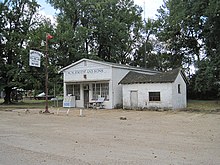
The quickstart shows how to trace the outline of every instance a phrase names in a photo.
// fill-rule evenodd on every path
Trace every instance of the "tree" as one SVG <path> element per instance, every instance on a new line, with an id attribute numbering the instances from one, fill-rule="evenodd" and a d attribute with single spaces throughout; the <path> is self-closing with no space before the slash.
<path id="1" fill-rule="evenodd" d="M 50 19 L 42 17 L 39 22 L 37 27 L 34 27 L 36 28 L 30 30 L 29 39 L 29 41 L 27 46 L 27 50 L 36 50 L 41 52 L 44 56 L 41 57 L 41 67 L 38 68 L 29 66 L 29 53 L 25 54 L 23 57 L 24 65 L 23 63 L 23 68 L 24 68 L 20 74 L 24 77 L 28 77 L 28 79 L 24 79 L 24 81 L 23 81 L 25 85 L 23 87 L 28 90 L 32 90 L 37 91 L 34 93 L 38 93 L 45 92 L 45 53 L 45 40 L 46 36 L 48 33 L 52 35 L 54 34 L 54 29 Z M 53 83 L 59 80 L 60 76 L 57 74 L 58 70 L 57 65 L 57 57 L 53 54 L 55 47 L 56 43 L 55 39 L 48 41 L 48 48 L 49 46 L 48 55 L 49 58 L 48 63 L 49 83 L 49 87 L 53 89 L 54 84 Z M 53 91 L 49 90 L 49 92 Z M 49 94 L 53 94 L 53 93 L 49 93 Z M 43 41 L 43 46 L 42 44 Z"/>
<path id="2" fill-rule="evenodd" d="M 209 60 L 202 60 L 200 63 L 200 65 L 199 69 L 196 73 L 195 76 L 194 74 L 190 80 L 189 92 L 189 96 L 192 98 L 197 99 L 216 99 L 218 94 L 219 85 L 220 84 L 216 83 L 216 78 L 215 73 L 213 70 L 213 68 Z M 205 76 L 205 81 L 204 79 Z"/>
<path id="3" fill-rule="evenodd" d="M 189 69 L 193 65 L 198 71 L 196 72 L 196 76 L 194 76 L 194 85 L 192 91 L 196 91 L 204 94 L 211 93 L 216 93 L 213 91 L 218 91 L 219 86 L 217 85 L 219 81 L 220 70 L 219 66 L 220 44 L 220 37 L 219 33 L 220 23 L 219 19 L 220 15 L 220 5 L 218 0 L 203 0 L 197 1 L 167 0 L 161 8 L 159 9 L 158 20 L 160 24 L 159 28 L 159 32 L 157 35 L 160 41 L 164 42 L 168 52 L 170 53 L 174 62 L 172 66 L 176 66 L 185 65 L 183 66 Z"/>
<path id="4" fill-rule="evenodd" d="M 4 89 L 5 93 L 4 103 L 7 104 L 11 103 L 10 95 L 13 87 L 22 86 L 23 79 L 21 75 L 21 71 L 23 70 L 23 56 L 29 52 L 25 48 L 28 42 L 28 38 L 30 30 L 35 27 L 37 22 L 35 16 L 37 10 L 39 6 L 35 0 L 8 0 L 0 3 L 2 11 L 0 19 L 1 19 L 0 25 L 1 27 L 1 43 L 0 41 L 1 47 L 0 51 L 1 57 L 0 61 L 1 68 L 0 77 L 1 81 L 0 86 Z"/>
<path id="5" fill-rule="evenodd" d="M 142 10 L 131 0 L 119 1 L 121 0 L 108 0 L 104 1 L 94 0 L 82 0 L 84 1 L 74 0 L 61 1 L 55 0 L 48 0 L 54 8 L 60 11 L 58 15 L 56 33 L 59 38 L 58 41 L 57 54 L 61 54 L 58 62 L 61 66 L 65 66 L 84 57 L 88 58 L 97 59 L 114 62 L 125 63 L 129 60 L 134 48 L 138 45 L 135 44 L 140 40 L 142 23 L 141 20 L 141 14 Z"/>

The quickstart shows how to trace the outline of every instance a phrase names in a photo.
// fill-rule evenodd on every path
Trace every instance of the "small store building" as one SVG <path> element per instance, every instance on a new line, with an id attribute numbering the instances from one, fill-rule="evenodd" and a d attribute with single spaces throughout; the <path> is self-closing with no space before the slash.
<path id="1" fill-rule="evenodd" d="M 70 96 L 74 96 L 74 107 L 82 108 L 86 108 L 90 103 L 94 103 L 101 98 L 103 99 L 103 108 L 107 109 L 111 109 L 115 108 L 122 107 L 123 103 L 122 86 L 123 85 L 118 83 L 131 71 L 141 74 L 150 75 L 154 75 L 159 72 L 136 67 L 134 67 L 113 63 L 98 61 L 87 59 L 82 59 L 60 70 L 64 76 L 64 98 Z"/>
<path id="2" fill-rule="evenodd" d="M 187 80 L 183 71 L 179 68 L 180 69 L 175 69 L 171 71 L 156 74 L 152 75 L 141 73 L 131 71 L 118 83 L 123 85 L 123 108 L 126 109 L 182 109 L 187 107 L 186 88 Z"/>

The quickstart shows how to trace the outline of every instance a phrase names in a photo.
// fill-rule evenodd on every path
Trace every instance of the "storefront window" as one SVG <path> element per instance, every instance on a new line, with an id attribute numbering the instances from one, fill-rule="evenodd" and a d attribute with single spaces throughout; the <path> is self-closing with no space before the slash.
<path id="1" fill-rule="evenodd" d="M 71 83 L 70 85 L 66 85 L 66 95 L 68 96 L 69 95 L 73 95 L 73 85 Z"/>
<path id="2" fill-rule="evenodd" d="M 70 85 L 66 85 L 66 93 L 67 97 L 69 95 L 75 96 L 76 101 L 77 100 L 80 100 L 80 84 L 76 84 L 72 85 L 74 84 L 68 84 Z"/>
<path id="3" fill-rule="evenodd" d="M 97 84 L 92 84 L 92 92 L 93 96 L 92 98 L 93 100 L 97 100 L 99 97 L 105 97 L 105 100 L 108 100 L 109 98 L 109 83 L 95 83 Z"/>
<path id="4" fill-rule="evenodd" d="M 80 100 L 80 84 L 75 84 L 74 87 L 74 95 L 76 100 Z"/>

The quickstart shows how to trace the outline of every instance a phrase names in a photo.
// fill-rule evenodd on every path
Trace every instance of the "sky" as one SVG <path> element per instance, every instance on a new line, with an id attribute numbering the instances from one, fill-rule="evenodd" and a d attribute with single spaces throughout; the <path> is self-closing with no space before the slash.
<path id="1" fill-rule="evenodd" d="M 134 3 L 142 7 L 143 9 L 145 5 L 145 16 L 146 20 L 148 18 L 156 18 L 155 14 L 157 13 L 157 9 L 163 4 L 163 0 L 134 0 Z M 46 1 L 47 0 L 37 0 L 40 5 L 41 5 L 40 12 L 42 15 L 46 15 L 50 18 L 54 18 L 52 17 L 54 16 L 56 11 L 49 5 L 51 4 L 47 4 Z M 143 13 L 143 18 L 144 16 L 144 11 Z"/>

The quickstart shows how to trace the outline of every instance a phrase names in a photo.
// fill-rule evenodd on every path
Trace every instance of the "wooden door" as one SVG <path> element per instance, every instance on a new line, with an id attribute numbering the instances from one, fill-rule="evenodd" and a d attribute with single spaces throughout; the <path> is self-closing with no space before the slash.
<path id="1" fill-rule="evenodd" d="M 87 108 L 87 104 L 89 101 L 89 90 L 84 90 L 84 108 Z"/>
<path id="2" fill-rule="evenodd" d="M 138 106 L 138 91 L 131 91 L 130 94 L 130 99 L 131 107 L 132 109 L 136 109 Z"/>

